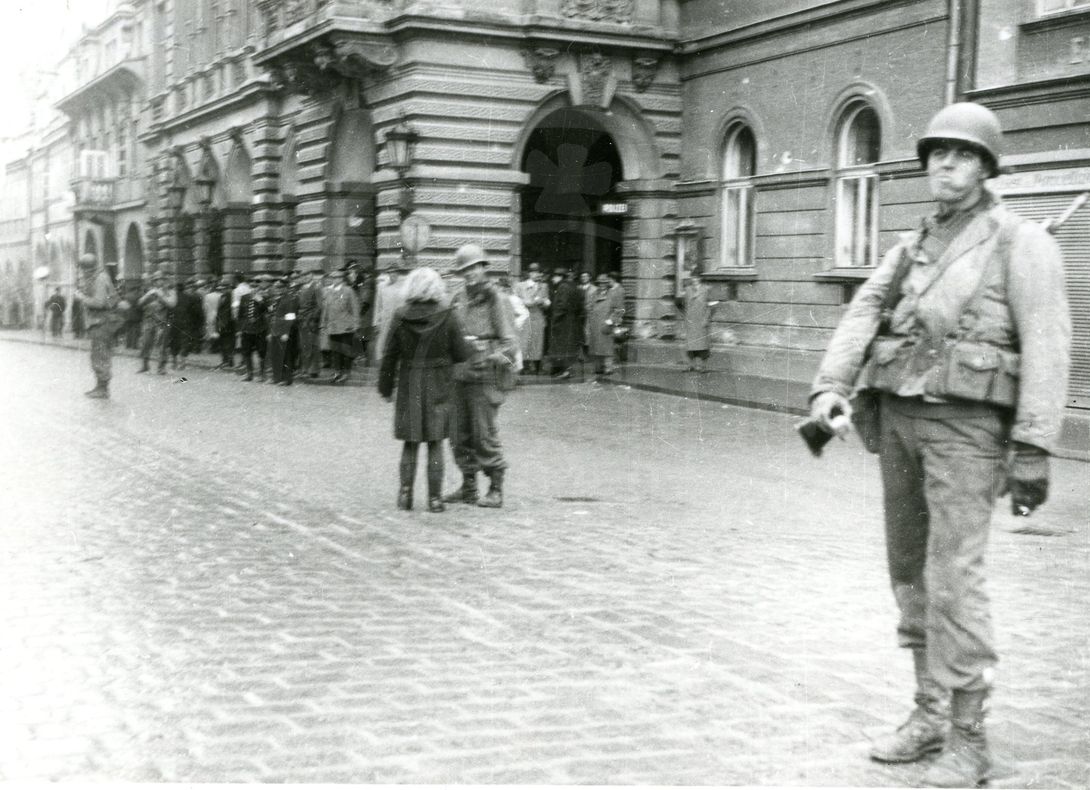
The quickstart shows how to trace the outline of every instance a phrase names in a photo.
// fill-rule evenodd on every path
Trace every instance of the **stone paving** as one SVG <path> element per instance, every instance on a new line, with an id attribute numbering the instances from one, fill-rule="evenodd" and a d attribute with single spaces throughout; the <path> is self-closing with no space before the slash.
<path id="1" fill-rule="evenodd" d="M 814 460 L 805 454 L 788 416 L 593 384 L 519 389 L 502 411 L 502 431 L 511 464 L 507 506 L 500 512 L 460 506 L 442 514 L 394 510 L 398 445 L 391 438 L 391 411 L 370 388 L 264 387 L 198 368 L 164 377 L 138 376 L 135 359 L 117 358 L 110 402 L 87 401 L 80 393 L 92 383 L 86 356 L 66 349 L 0 342 L 3 369 L 0 504 L 5 538 L 0 558 L 0 779 L 37 781 L 664 784 L 791 786 L 912 786 L 923 766 L 881 767 L 865 758 L 870 736 L 902 719 L 911 700 L 908 658 L 895 647 L 893 603 L 885 580 L 876 463 L 849 442 Z M 1053 501 L 1028 522 L 997 513 L 988 573 L 1002 660 L 989 731 L 1005 770 L 995 787 L 1081 788 L 1090 785 L 1090 630 L 1085 609 L 1090 585 L 1085 463 L 1055 462 Z"/>

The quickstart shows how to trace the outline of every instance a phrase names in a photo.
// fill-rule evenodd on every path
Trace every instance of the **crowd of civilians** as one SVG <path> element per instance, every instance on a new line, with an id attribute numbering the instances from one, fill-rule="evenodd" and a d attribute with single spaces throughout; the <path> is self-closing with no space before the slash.
<path id="1" fill-rule="evenodd" d="M 122 295 L 130 307 L 117 344 L 141 352 L 141 373 L 185 369 L 190 355 L 207 352 L 221 356 L 220 369 L 237 371 L 247 380 L 289 386 L 297 376 L 326 380 L 337 385 L 347 381 L 357 358 L 366 366 L 379 363 L 391 316 L 404 301 L 403 288 L 407 267 L 375 275 L 351 260 L 344 268 L 328 272 L 318 269 L 307 272 L 236 274 L 213 279 L 192 277 L 178 283 L 168 272 L 158 271 L 125 288 Z M 538 263 L 531 263 L 519 280 L 494 274 L 494 286 L 508 298 L 519 341 L 518 371 L 530 376 L 550 375 L 556 379 L 570 379 L 575 361 L 592 361 L 595 374 L 610 375 L 614 370 L 617 347 L 623 342 L 624 295 L 615 274 L 593 277 L 557 267 L 547 276 Z M 85 334 L 79 300 L 67 301 L 58 287 L 45 303 L 46 327 L 53 337 L 61 337 L 66 317 L 73 337 L 80 338 Z M 457 288 L 448 283 L 448 297 Z"/>

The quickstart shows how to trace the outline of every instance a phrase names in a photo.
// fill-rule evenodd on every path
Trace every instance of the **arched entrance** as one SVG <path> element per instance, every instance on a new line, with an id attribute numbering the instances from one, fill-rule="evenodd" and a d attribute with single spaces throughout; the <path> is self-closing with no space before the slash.
<path id="1" fill-rule="evenodd" d="M 521 169 L 529 174 L 529 183 L 523 192 L 521 203 L 521 258 L 523 270 L 532 262 L 538 262 L 545 272 L 560 267 L 578 273 L 587 272 L 593 276 L 621 270 L 623 230 L 623 215 L 610 212 L 611 206 L 623 204 L 612 199 L 616 186 L 624 177 L 619 149 L 613 137 L 589 111 L 566 107 L 551 112 L 540 121 L 529 135 L 522 157 Z"/>

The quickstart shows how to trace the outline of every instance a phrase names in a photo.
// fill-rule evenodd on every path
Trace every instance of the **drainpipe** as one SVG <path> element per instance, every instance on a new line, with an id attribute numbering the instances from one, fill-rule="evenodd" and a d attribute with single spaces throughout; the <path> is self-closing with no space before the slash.
<path id="1" fill-rule="evenodd" d="M 958 100 L 958 73 L 960 61 L 962 10 L 962 0 L 948 0 L 948 27 L 947 50 L 946 76 L 944 96 L 944 103 L 948 105 Z"/>

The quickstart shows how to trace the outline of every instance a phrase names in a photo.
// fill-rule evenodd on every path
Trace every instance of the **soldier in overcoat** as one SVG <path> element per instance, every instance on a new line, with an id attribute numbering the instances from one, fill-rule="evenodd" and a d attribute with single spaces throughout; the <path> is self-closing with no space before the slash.
<path id="1" fill-rule="evenodd" d="M 720 302 L 709 300 L 709 290 L 697 272 L 692 272 L 687 279 L 682 296 L 677 302 L 681 311 L 685 348 L 689 370 L 703 373 L 707 371 L 707 363 L 711 348 L 710 325 L 713 310 Z"/>
<path id="2" fill-rule="evenodd" d="M 434 269 L 423 267 L 414 270 L 406 277 L 404 287 L 405 303 L 394 312 L 386 338 L 378 380 L 378 391 L 385 400 L 392 400 L 395 388 L 394 437 L 404 442 L 400 465 L 399 509 L 411 510 L 419 444 L 427 443 L 428 510 L 432 512 L 444 511 L 441 488 L 444 471 L 442 441 L 449 436 L 454 364 L 468 359 L 476 350 L 465 338 L 465 331 L 457 313 L 443 303 L 444 287 L 440 276 Z"/>
<path id="3" fill-rule="evenodd" d="M 912 651 L 916 677 L 915 708 L 903 726 L 873 743 L 871 758 L 886 762 L 911 762 L 937 750 L 942 752 L 923 777 L 927 786 L 974 787 L 991 777 L 992 761 L 984 733 L 985 704 L 992 688 L 997 657 L 983 570 L 993 502 L 1007 488 L 1015 515 L 1028 515 L 1047 498 L 1050 456 L 1059 436 L 1067 384 L 1071 327 L 1058 244 L 1042 226 L 1012 215 L 984 184 L 997 173 L 1003 134 L 995 114 L 978 104 L 960 103 L 945 107 L 932 120 L 916 147 L 938 209 L 890 251 L 854 298 L 834 334 L 814 382 L 811 397 L 812 418 L 832 433 L 837 415 L 848 415 L 853 387 L 880 392 L 878 449 L 882 476 L 889 576 L 900 615 L 897 631 L 900 645 Z"/>

